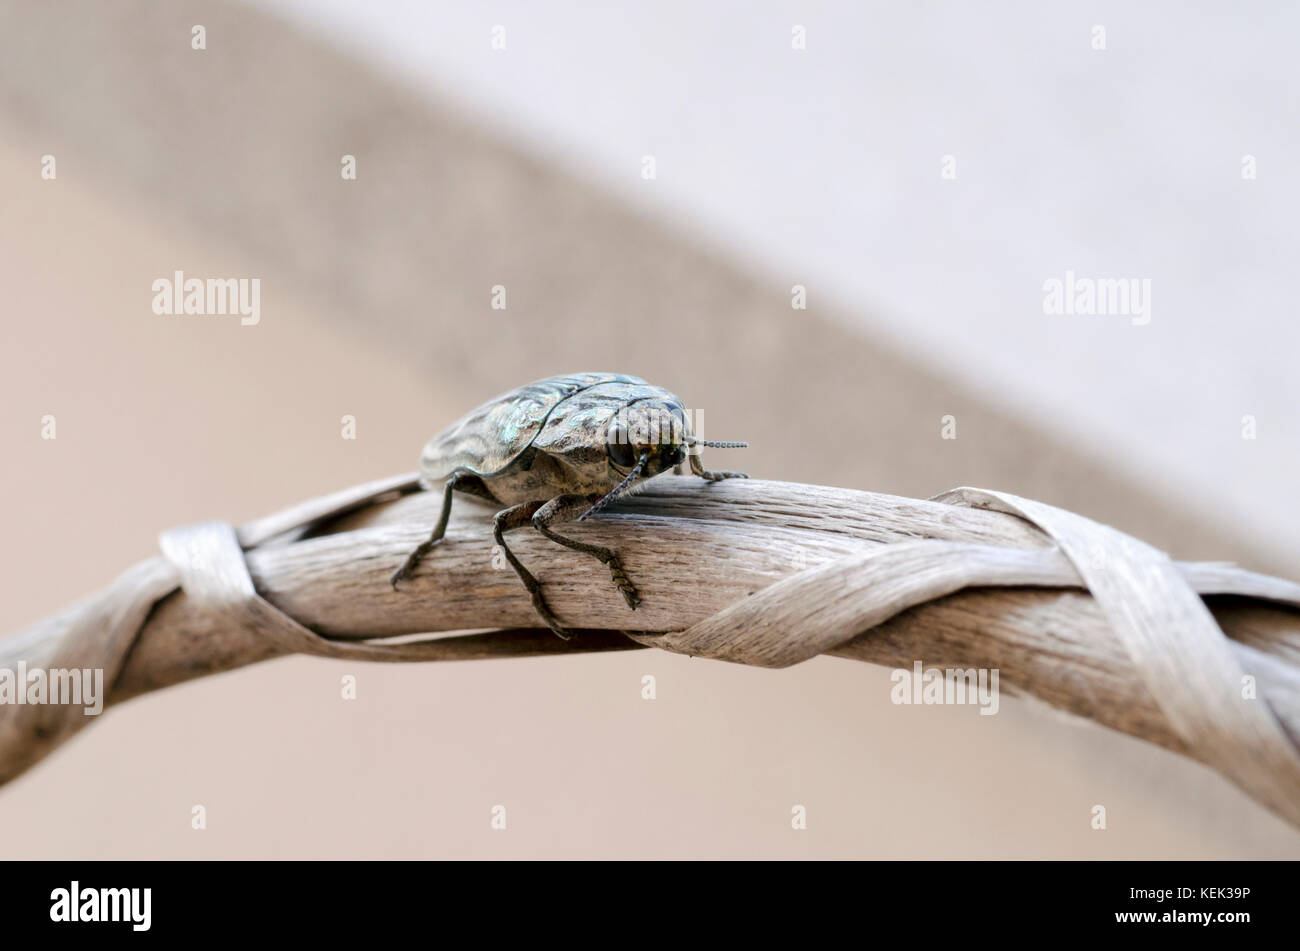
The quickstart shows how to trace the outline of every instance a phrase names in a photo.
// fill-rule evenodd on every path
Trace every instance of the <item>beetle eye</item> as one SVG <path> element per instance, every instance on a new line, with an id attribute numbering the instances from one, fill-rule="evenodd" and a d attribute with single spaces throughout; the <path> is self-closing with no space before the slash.
<path id="1" fill-rule="evenodd" d="M 635 463 L 637 457 L 625 427 L 618 425 L 609 430 L 606 447 L 608 457 L 616 466 L 626 469 L 631 468 Z"/>

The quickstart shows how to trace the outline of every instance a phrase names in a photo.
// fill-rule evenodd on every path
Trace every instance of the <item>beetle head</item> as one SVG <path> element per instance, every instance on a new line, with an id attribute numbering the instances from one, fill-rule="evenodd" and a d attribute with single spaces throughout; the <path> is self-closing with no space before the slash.
<path id="1" fill-rule="evenodd" d="M 639 475 L 649 477 L 665 471 L 683 462 L 686 458 L 690 434 L 686 426 L 684 410 L 679 404 L 661 400 L 643 400 L 624 406 L 612 420 L 607 432 L 606 451 L 611 467 L 620 473 L 629 474 L 642 460 Z"/>
<path id="2" fill-rule="evenodd" d="M 622 407 L 611 421 L 607 431 L 606 452 L 610 468 L 622 476 L 621 481 L 578 518 L 583 521 L 604 509 L 609 503 L 623 494 L 639 479 L 656 475 L 683 463 L 690 455 L 693 471 L 707 477 L 698 460 L 698 446 L 712 446 L 726 448 L 744 448 L 748 443 L 708 441 L 696 438 L 689 427 L 683 407 L 673 400 L 649 399 L 635 401 Z"/>

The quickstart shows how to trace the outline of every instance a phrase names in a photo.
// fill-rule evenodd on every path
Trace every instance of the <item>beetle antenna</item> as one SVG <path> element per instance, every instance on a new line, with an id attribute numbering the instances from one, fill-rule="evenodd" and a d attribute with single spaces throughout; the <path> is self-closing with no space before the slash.
<path id="1" fill-rule="evenodd" d="M 648 453 L 643 453 L 634 467 L 619 484 L 579 517 L 577 521 L 582 521 L 593 515 L 598 513 L 617 497 L 626 490 L 629 485 L 638 477 L 648 461 Z"/>
<path id="2" fill-rule="evenodd" d="M 693 446 L 697 445 L 699 446 L 717 448 L 747 448 L 749 443 L 742 441 L 721 441 L 701 440 L 691 437 L 686 440 L 688 445 Z"/>

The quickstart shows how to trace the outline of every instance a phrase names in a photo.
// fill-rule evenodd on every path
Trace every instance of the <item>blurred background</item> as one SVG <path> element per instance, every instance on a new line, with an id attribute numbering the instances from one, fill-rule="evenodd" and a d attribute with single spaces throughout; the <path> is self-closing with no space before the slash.
<path id="1" fill-rule="evenodd" d="M 1222 560 L 1297 578 L 1300 508 L 1294 504 L 1300 401 L 1294 374 L 1300 80 L 1293 49 L 1300 9 L 1273 4 L 1043 4 L 439 3 L 328 0 L 0 2 L 0 286 L 4 291 L 0 490 L 11 504 L 0 637 L 62 608 L 152 553 L 161 528 L 215 517 L 239 522 L 348 485 L 412 469 L 427 436 L 491 395 L 535 378 L 578 370 L 628 371 L 670 388 L 706 413 L 711 436 L 750 439 L 743 466 L 755 475 L 926 497 L 960 484 L 1008 490 L 1105 520 L 1182 558 Z M 1157 748 L 1005 698 L 996 718 L 967 707 L 894 707 L 887 670 L 825 658 L 779 673 L 644 651 L 601 656 L 388 667 L 293 657 L 195 682 L 127 703 L 0 793 L 3 858 L 743 857 L 1012 858 L 1300 857 L 1300 835 L 1208 770 Z M 174 273 L 261 280 L 261 321 L 154 315 L 152 283 Z M 1067 275 L 1150 281 L 1149 317 L 1044 313 L 1044 283 Z M 340 700 L 341 675 L 358 677 L 358 699 Z M 790 829 L 791 805 L 808 808 L 808 830 Z M 489 829 L 494 804 L 508 807 L 508 830 Z M 1106 832 L 1088 826 L 1095 803 L 1108 808 Z M 640 699 L 645 673 L 657 676 L 658 700 Z M 208 829 L 190 829 L 192 805 L 206 806 Z M 356 440 L 341 439 L 341 417 L 356 417 Z"/>

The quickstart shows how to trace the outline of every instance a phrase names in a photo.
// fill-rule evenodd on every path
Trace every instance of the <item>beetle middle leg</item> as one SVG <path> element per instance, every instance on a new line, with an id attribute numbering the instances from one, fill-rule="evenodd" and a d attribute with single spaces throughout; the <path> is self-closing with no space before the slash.
<path id="1" fill-rule="evenodd" d="M 571 639 L 573 635 L 562 626 L 545 601 L 540 582 L 517 558 L 507 545 L 503 532 L 527 526 L 540 508 L 549 503 L 531 500 L 496 513 L 493 523 L 494 539 L 531 596 L 534 609 L 552 631 L 565 640 Z"/>
<path id="2" fill-rule="evenodd" d="M 640 597 L 635 587 L 625 571 L 617 554 L 609 548 L 568 538 L 553 531 L 550 527 L 553 523 L 569 521 L 581 514 L 602 498 L 600 494 L 570 494 L 557 497 L 549 501 L 532 516 L 533 526 L 547 538 L 570 549 L 587 554 L 597 559 L 609 569 L 612 579 L 631 609 L 635 610 L 640 602 Z"/>
<path id="3" fill-rule="evenodd" d="M 391 577 L 390 582 L 395 590 L 400 581 L 410 578 L 423 557 L 443 539 L 449 521 L 453 491 L 462 491 L 495 502 L 496 500 L 478 476 L 466 473 L 455 473 L 446 481 L 441 513 L 438 521 L 429 538 L 412 551 L 403 564 Z"/>

